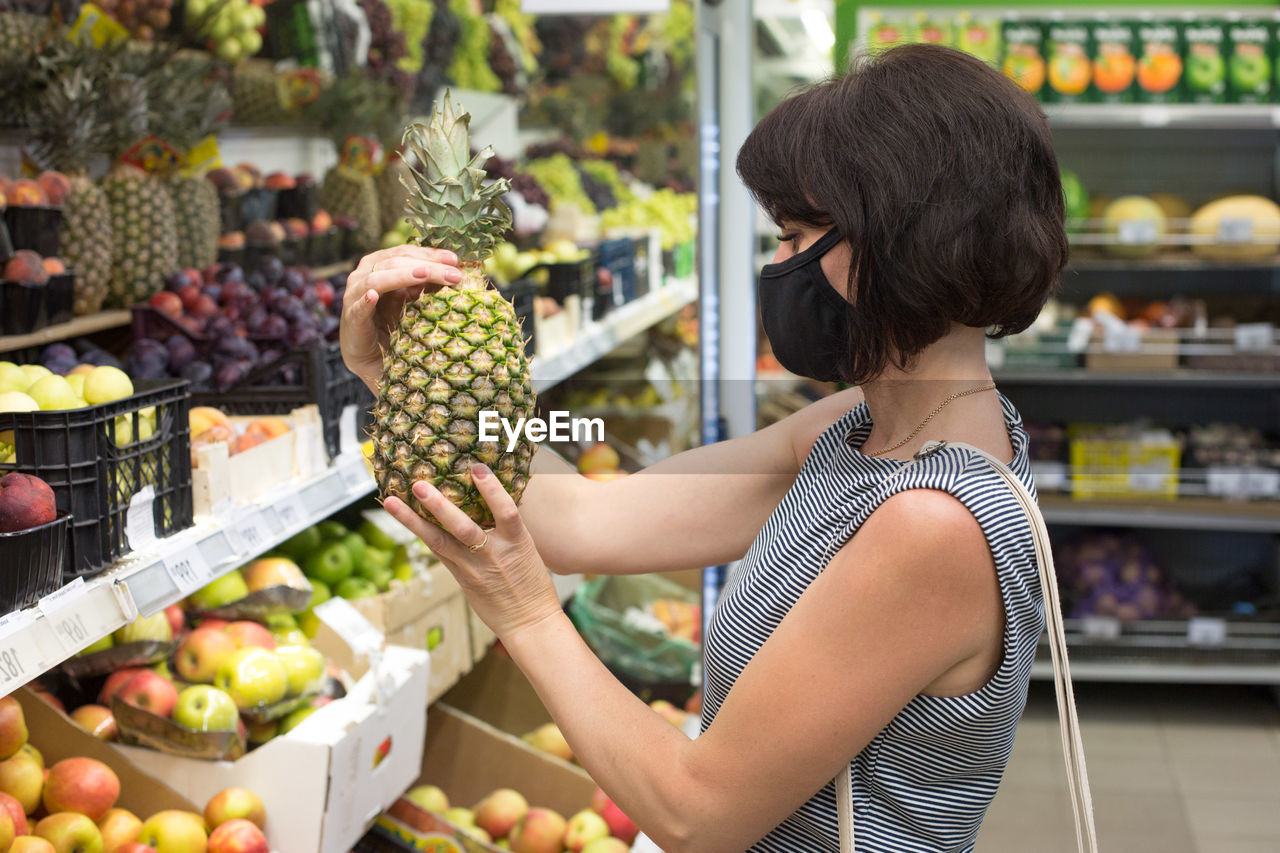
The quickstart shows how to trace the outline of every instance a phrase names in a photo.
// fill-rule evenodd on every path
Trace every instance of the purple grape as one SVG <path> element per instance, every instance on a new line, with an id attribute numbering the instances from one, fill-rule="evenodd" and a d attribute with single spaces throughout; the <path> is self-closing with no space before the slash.
<path id="1" fill-rule="evenodd" d="M 303 286 L 308 282 L 303 272 L 296 268 L 289 268 L 284 271 L 279 281 L 279 283 L 282 287 L 291 292 Z"/>
<path id="2" fill-rule="evenodd" d="M 208 284 L 201 289 L 201 293 L 211 298 L 216 303 L 221 304 L 222 294 L 222 286 L 218 284 Z"/>
<path id="3" fill-rule="evenodd" d="M 268 284 L 273 285 L 279 282 L 285 271 L 284 265 L 280 258 L 273 255 L 265 258 L 261 263 L 258 270 L 264 280 Z"/>

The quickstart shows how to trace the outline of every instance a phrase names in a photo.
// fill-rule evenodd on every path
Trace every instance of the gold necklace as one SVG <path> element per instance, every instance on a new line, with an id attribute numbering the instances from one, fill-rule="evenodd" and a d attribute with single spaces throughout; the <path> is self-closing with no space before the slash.
<path id="1" fill-rule="evenodd" d="M 946 398 L 930 413 L 923 419 L 907 437 L 897 443 L 878 452 L 865 454 L 872 457 L 878 457 L 902 447 L 912 441 L 924 428 L 937 415 L 950 403 L 957 399 L 978 393 L 993 390 L 997 387 L 994 382 L 978 387 L 953 393 Z"/>

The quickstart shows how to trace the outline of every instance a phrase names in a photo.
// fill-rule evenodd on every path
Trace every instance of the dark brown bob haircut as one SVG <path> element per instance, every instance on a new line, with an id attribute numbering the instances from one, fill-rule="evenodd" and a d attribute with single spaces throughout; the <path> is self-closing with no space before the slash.
<path id="1" fill-rule="evenodd" d="M 737 173 L 773 221 L 832 227 L 852 246 L 852 264 L 846 292 L 850 300 L 850 363 L 842 366 L 847 381 L 858 384 L 878 376 L 890 364 L 908 370 L 917 354 L 947 334 L 952 323 L 987 329 L 994 338 L 1026 330 L 1055 289 L 1068 254 L 1061 183 L 1051 133 L 1044 115 L 1032 97 L 995 69 L 962 52 L 937 46 L 911 45 L 856 59 L 847 74 L 815 84 L 782 102 L 756 125 L 737 157 Z"/>

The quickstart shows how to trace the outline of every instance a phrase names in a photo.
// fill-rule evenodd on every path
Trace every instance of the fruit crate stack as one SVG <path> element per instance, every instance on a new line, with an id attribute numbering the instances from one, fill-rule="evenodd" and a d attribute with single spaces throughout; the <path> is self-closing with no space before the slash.
<path id="1" fill-rule="evenodd" d="M 11 335 L 25 334 L 72 319 L 75 294 L 75 275 L 59 256 L 63 208 L 59 203 L 69 192 L 67 179 L 60 174 L 45 172 L 38 181 L 26 179 L 11 181 L 0 175 L 0 208 L 4 214 L 0 227 L 0 334 Z"/>

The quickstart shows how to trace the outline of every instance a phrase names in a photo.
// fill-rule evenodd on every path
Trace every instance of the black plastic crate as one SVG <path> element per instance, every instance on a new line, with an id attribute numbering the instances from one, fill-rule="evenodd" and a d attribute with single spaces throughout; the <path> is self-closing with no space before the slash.
<path id="1" fill-rule="evenodd" d="M 44 257 L 58 257 L 60 245 L 60 234 L 63 212 L 60 206 L 46 205 L 42 206 L 9 206 L 3 211 L 13 249 L 18 250 L 32 250 Z"/>
<path id="2" fill-rule="evenodd" d="M 53 521 L 27 530 L 10 533 L 0 533 L 0 564 L 5 568 L 0 574 L 0 612 L 6 613 L 33 605 L 46 595 L 58 589 L 62 584 L 62 573 L 68 542 L 68 530 L 72 517 L 64 513 Z"/>
<path id="3" fill-rule="evenodd" d="M 15 250 L 9 232 L 7 223 L 0 217 L 0 264 L 4 264 L 14 256 Z"/>
<path id="4" fill-rule="evenodd" d="M 150 485 L 155 493 L 152 509 L 155 534 L 161 538 L 191 526 L 193 519 L 188 383 L 184 380 L 137 381 L 133 397 L 75 410 L 0 414 L 0 431 L 13 431 L 16 456 L 14 463 L 0 463 L 0 472 L 19 471 L 40 477 L 52 487 L 59 511 L 72 514 L 69 557 L 63 564 L 64 579 L 92 575 L 129 550 L 126 523 L 131 498 L 140 488 Z M 117 428 L 132 437 L 140 435 L 141 412 L 155 408 L 153 435 L 117 446 Z"/>
<path id="5" fill-rule="evenodd" d="M 41 284 L 11 281 L 0 281 L 0 289 L 3 293 L 0 299 L 3 303 L 3 314 L 0 318 L 0 333 L 7 335 L 20 335 L 45 328 L 48 324 L 46 284 Z"/>
<path id="6" fill-rule="evenodd" d="M 214 406 L 231 415 L 282 415 L 302 406 L 316 403 L 321 413 L 326 447 L 331 458 L 339 454 L 341 447 L 341 415 L 346 405 L 356 405 L 357 439 L 362 441 L 372 420 L 373 394 L 343 363 L 339 344 L 331 343 L 319 348 L 294 350 L 268 365 L 255 369 L 240 383 L 225 390 L 195 393 L 192 402 L 200 406 Z"/>
<path id="7" fill-rule="evenodd" d="M 51 325 L 69 322 L 73 317 L 75 281 L 74 272 L 70 270 L 62 273 L 51 275 L 47 284 L 45 295 L 47 323 Z"/>
<path id="8" fill-rule="evenodd" d="M 510 284 L 498 287 L 499 292 L 512 304 L 517 318 L 520 322 L 525 340 L 525 351 L 527 356 L 532 358 L 536 351 L 534 335 L 535 329 L 534 315 L 535 311 L 534 299 L 537 293 L 537 283 L 527 279 L 522 279 Z"/>

